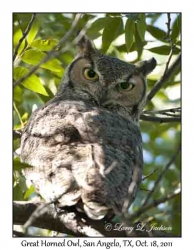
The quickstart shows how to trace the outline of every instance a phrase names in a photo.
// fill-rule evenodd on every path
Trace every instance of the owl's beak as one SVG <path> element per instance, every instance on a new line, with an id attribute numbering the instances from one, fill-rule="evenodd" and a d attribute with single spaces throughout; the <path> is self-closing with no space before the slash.
<path id="1" fill-rule="evenodd" d="M 107 101 L 107 90 L 103 90 L 101 95 L 99 99 L 99 103 L 102 105 L 104 105 Z"/>
<path id="2" fill-rule="evenodd" d="M 108 104 L 109 102 L 109 100 L 107 98 L 107 90 L 104 90 L 102 93 L 102 94 L 99 99 L 99 100 L 100 105 L 104 105 L 103 106 Z"/>

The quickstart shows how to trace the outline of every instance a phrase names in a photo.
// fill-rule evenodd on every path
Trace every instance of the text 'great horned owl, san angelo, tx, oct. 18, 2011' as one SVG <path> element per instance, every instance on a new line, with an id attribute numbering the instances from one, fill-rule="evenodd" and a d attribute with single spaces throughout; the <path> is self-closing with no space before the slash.
<path id="1" fill-rule="evenodd" d="M 110 211 L 115 214 L 121 214 L 133 201 L 141 184 L 143 162 L 142 141 L 139 126 L 139 117 L 145 104 L 146 94 L 146 76 L 157 66 L 154 58 L 141 62 L 137 65 L 127 63 L 119 59 L 101 54 L 85 36 L 78 42 L 78 52 L 76 57 L 66 70 L 59 89 L 55 97 L 32 114 L 23 132 L 21 142 L 21 161 L 27 163 L 33 167 L 24 169 L 24 173 L 27 180 L 32 182 L 39 194 L 47 201 L 55 201 L 59 207 L 81 204 L 83 210 L 90 218 L 98 220 L 103 218 Z"/>

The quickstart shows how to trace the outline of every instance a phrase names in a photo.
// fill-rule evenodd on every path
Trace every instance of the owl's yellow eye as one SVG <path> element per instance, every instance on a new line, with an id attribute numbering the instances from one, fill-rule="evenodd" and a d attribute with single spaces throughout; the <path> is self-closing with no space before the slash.
<path id="1" fill-rule="evenodd" d="M 125 91 L 131 91 L 134 87 L 134 83 L 132 82 L 123 82 L 119 83 L 119 89 Z"/>
<path id="2" fill-rule="evenodd" d="M 88 68 L 84 69 L 84 72 L 83 72 L 85 79 L 90 80 L 97 80 L 98 79 L 98 75 L 94 70 L 90 68 Z"/>

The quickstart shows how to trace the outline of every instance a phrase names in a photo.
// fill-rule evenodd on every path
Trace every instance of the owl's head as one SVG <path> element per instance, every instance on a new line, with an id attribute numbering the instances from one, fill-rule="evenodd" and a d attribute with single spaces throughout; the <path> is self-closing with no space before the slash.
<path id="1" fill-rule="evenodd" d="M 132 120 L 138 121 L 141 112 L 144 106 L 146 95 L 146 76 L 156 67 L 156 60 L 153 58 L 147 61 L 143 61 L 136 65 L 127 63 L 116 58 L 101 54 L 94 46 L 91 41 L 84 37 L 83 37 L 78 44 L 78 51 L 77 56 L 73 62 L 69 66 L 63 79 L 61 89 L 65 88 L 68 86 L 72 88 L 76 91 L 80 91 L 94 100 L 98 105 L 114 112 L 116 112 L 128 118 L 132 118 Z"/>

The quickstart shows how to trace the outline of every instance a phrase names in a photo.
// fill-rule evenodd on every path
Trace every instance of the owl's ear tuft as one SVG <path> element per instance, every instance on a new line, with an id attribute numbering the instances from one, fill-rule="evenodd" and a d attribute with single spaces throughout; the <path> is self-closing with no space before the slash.
<path id="1" fill-rule="evenodd" d="M 83 35 L 77 44 L 77 50 L 78 56 L 89 57 L 89 58 L 93 55 L 91 54 L 97 53 L 97 51 L 91 41 L 84 35 L 84 37 Z"/>
<path id="2" fill-rule="evenodd" d="M 146 76 L 147 75 L 153 71 L 157 64 L 157 62 L 155 58 L 151 58 L 150 60 L 146 60 L 141 62 L 136 65 L 137 67 L 138 72 L 139 72 Z"/>

